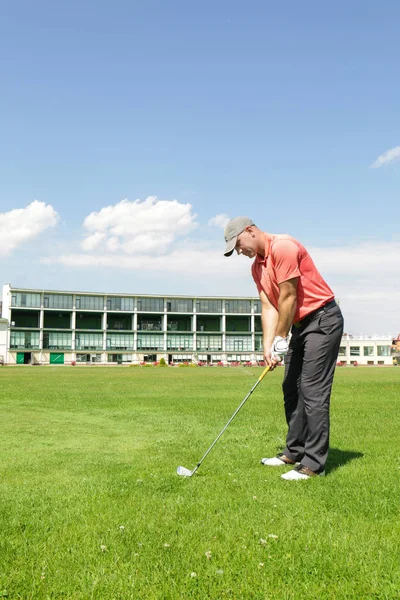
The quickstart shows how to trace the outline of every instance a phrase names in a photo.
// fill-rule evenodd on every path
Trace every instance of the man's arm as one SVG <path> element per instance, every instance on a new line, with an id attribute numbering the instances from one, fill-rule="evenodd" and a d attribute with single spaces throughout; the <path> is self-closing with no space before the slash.
<path id="1" fill-rule="evenodd" d="M 269 301 L 264 291 L 260 291 L 261 309 L 261 317 L 263 336 L 263 351 L 264 357 L 268 365 L 272 368 L 275 366 L 272 361 L 271 354 L 271 349 L 274 338 L 276 334 L 276 329 L 278 322 L 278 312 L 275 308 Z"/>
<path id="2" fill-rule="evenodd" d="M 293 319 L 296 311 L 297 303 L 297 291 L 298 277 L 283 282 L 279 285 L 280 293 L 278 303 L 278 307 L 279 319 L 276 328 L 275 335 L 285 338 L 288 336 L 291 327 L 293 323 Z"/>

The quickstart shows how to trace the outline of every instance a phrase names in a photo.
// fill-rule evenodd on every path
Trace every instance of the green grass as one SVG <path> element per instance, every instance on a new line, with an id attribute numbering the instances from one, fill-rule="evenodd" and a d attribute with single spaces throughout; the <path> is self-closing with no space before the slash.
<path id="1" fill-rule="evenodd" d="M 259 459 L 273 454 L 283 446 L 286 431 L 281 394 L 282 368 L 268 374 L 192 479 L 177 477 L 177 465 L 193 468 L 253 385 L 260 369 L 62 368 L 1 368 L 0 374 L 0 598 L 19 599 L 220 599 L 400 599 L 399 541 L 400 457 L 400 368 L 338 368 L 333 392 L 331 451 L 326 477 L 302 482 L 286 482 L 279 478 L 281 470 L 260 466 Z"/>

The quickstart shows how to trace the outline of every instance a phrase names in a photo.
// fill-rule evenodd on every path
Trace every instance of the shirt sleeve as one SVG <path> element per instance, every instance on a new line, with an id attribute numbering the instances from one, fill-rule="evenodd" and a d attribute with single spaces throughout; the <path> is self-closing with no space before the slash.
<path id="1" fill-rule="evenodd" d="M 271 253 L 274 265 L 276 278 L 278 285 L 286 281 L 300 276 L 299 264 L 300 260 L 298 246 L 293 241 L 285 239 L 278 239 L 272 244 Z"/>

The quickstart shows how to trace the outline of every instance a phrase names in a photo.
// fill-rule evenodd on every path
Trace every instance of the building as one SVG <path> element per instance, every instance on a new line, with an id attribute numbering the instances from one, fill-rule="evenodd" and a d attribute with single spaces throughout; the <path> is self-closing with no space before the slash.
<path id="1" fill-rule="evenodd" d="M 7 319 L 0 318 L 0 365 L 4 364 L 6 362 L 7 350 L 7 341 L 8 323 Z"/>
<path id="2" fill-rule="evenodd" d="M 341 346 L 340 346 L 338 358 L 339 363 L 348 365 L 352 364 L 365 365 L 392 365 L 397 363 L 393 358 L 393 351 L 392 336 L 388 335 L 356 336 L 345 334 L 342 338 Z"/>
<path id="3" fill-rule="evenodd" d="M 4 361 L 8 364 L 63 364 L 80 363 L 125 364 L 158 361 L 163 357 L 168 363 L 201 361 L 209 363 L 255 362 L 263 360 L 262 347 L 261 308 L 260 298 L 171 296 L 92 293 L 15 288 L 7 284 L 3 286 L 2 318 L 6 320 L 4 339 Z M 390 339 L 365 343 L 344 336 L 338 360 L 346 364 L 392 364 Z"/>

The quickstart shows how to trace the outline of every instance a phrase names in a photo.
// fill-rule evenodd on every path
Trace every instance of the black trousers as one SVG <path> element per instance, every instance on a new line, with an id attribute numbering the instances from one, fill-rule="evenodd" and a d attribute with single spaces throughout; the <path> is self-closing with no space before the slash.
<path id="1" fill-rule="evenodd" d="M 283 384 L 284 402 L 288 431 L 284 453 L 288 457 L 303 464 L 316 473 L 324 470 L 329 448 L 330 420 L 330 400 L 333 377 L 343 330 L 343 317 L 339 306 L 335 305 L 327 308 L 300 327 L 292 326 L 292 335 L 288 353 L 285 358 L 285 372 Z"/>

